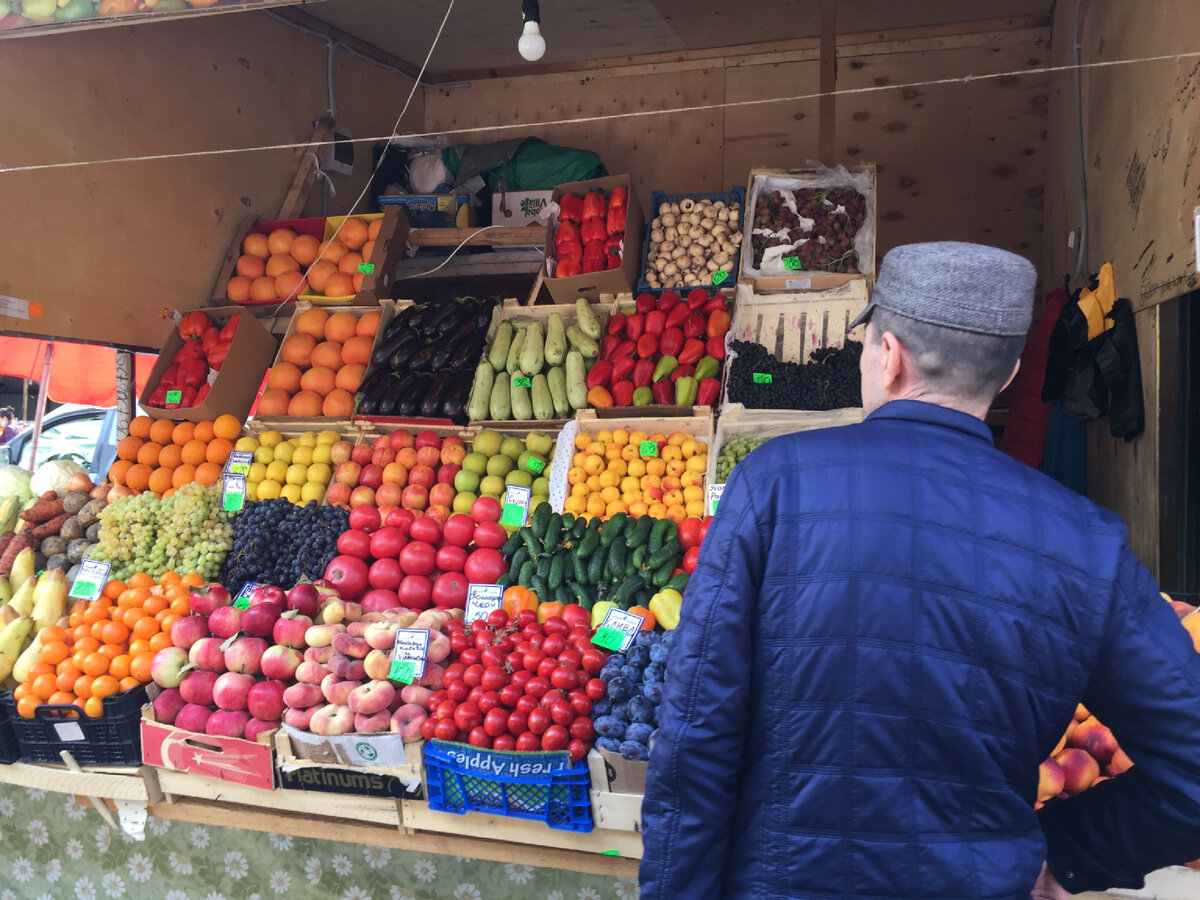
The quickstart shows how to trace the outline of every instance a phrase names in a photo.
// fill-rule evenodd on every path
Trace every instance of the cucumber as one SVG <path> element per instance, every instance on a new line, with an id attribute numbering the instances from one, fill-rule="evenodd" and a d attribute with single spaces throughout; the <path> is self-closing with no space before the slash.
<path id="1" fill-rule="evenodd" d="M 614 580 L 625 577 L 626 558 L 627 554 L 624 544 L 620 541 L 614 541 L 610 547 L 606 564 L 606 569 L 608 576 Z"/>
<path id="2" fill-rule="evenodd" d="M 574 519 L 571 531 L 572 537 L 575 541 L 581 540 L 584 536 L 587 530 L 587 520 L 581 516 Z M 564 523 L 567 517 L 564 514 Z"/>
<path id="3" fill-rule="evenodd" d="M 518 373 L 518 360 L 524 340 L 526 330 L 523 324 L 519 324 L 513 337 L 510 344 L 505 364 L 505 371 L 510 375 Z"/>
<path id="4" fill-rule="evenodd" d="M 573 348 L 567 353 L 565 367 L 565 377 L 567 397 L 570 408 L 577 410 L 587 408 L 586 368 L 583 356 L 577 349 Z"/>
<path id="5" fill-rule="evenodd" d="M 600 535 L 597 530 L 589 528 L 582 539 L 577 554 L 583 559 L 587 559 L 592 556 L 601 545 L 601 540 Z M 592 518 L 593 523 L 599 520 L 596 518 Z"/>
<path id="6" fill-rule="evenodd" d="M 612 602 L 622 609 L 627 611 L 633 604 L 633 599 L 636 592 L 643 586 L 641 580 L 637 578 L 626 578 L 619 586 L 613 594 L 611 598 Z"/>
<path id="7" fill-rule="evenodd" d="M 648 541 L 654 521 L 650 516 L 644 515 L 633 521 L 633 528 L 627 529 L 625 541 L 627 547 L 632 548 L 644 546 Z"/>
<path id="8" fill-rule="evenodd" d="M 533 411 L 530 393 L 530 389 L 526 387 L 513 385 L 510 390 L 510 394 L 512 417 L 517 420 L 528 420 L 532 418 Z"/>
<path id="9" fill-rule="evenodd" d="M 631 560 L 635 568 L 641 569 L 645 560 L 647 548 L 644 546 L 634 546 L 631 556 Z"/>
<path id="10" fill-rule="evenodd" d="M 518 571 L 518 582 L 522 587 L 529 588 L 532 577 L 534 573 L 534 566 L 532 561 L 525 561 Z"/>
<path id="11" fill-rule="evenodd" d="M 550 520 L 551 512 L 548 504 L 540 504 L 533 514 L 530 523 L 530 529 L 534 538 L 539 542 L 543 542 L 547 532 L 547 526 Z"/>
<path id="12" fill-rule="evenodd" d="M 544 552 L 553 552 L 561 546 L 561 539 L 562 515 L 557 513 L 551 513 L 547 520 L 547 524 L 545 532 L 542 538 Z M 550 504 L 544 504 L 548 507 Z"/>
<path id="13" fill-rule="evenodd" d="M 566 585 L 572 594 L 577 605 L 586 610 L 591 610 L 594 600 L 582 584 L 576 582 Z"/>
<path id="14" fill-rule="evenodd" d="M 571 557 L 574 581 L 583 584 L 588 584 L 586 561 L 576 553 L 572 553 Z"/>
<path id="15" fill-rule="evenodd" d="M 511 398 L 507 376 L 502 376 L 494 379 L 489 398 L 489 419 L 494 420 L 506 420 L 511 418 L 512 413 Z"/>
<path id="16" fill-rule="evenodd" d="M 491 396 L 494 383 L 494 372 L 490 363 L 483 359 L 477 366 L 467 412 L 469 420 L 477 421 L 489 418 Z"/>
<path id="17" fill-rule="evenodd" d="M 554 409 L 555 417 L 564 418 L 570 415 L 571 407 L 568 400 L 565 369 L 557 365 L 550 368 L 546 374 L 547 383 Z"/>
<path id="18" fill-rule="evenodd" d="M 685 572 L 680 572 L 672 577 L 664 587 L 673 589 L 682 593 L 686 589 L 690 576 Z"/>
<path id="19" fill-rule="evenodd" d="M 561 584 L 553 589 L 555 599 L 564 606 L 572 605 L 575 601 L 575 597 L 565 584 Z"/>
<path id="20" fill-rule="evenodd" d="M 681 550 L 681 546 L 678 541 L 672 538 L 668 541 L 655 553 L 646 560 L 646 569 L 656 570 L 660 567 L 669 562 L 673 562 Z"/>
<path id="21" fill-rule="evenodd" d="M 602 520 L 597 517 L 591 517 L 588 522 L 587 526 L 588 530 L 598 532 L 602 524 Z"/>
<path id="22" fill-rule="evenodd" d="M 569 326 L 566 331 L 567 339 L 573 347 L 579 351 L 583 357 L 593 359 L 597 357 L 599 352 L 599 347 L 595 340 L 588 336 L 575 326 Z"/>
<path id="23" fill-rule="evenodd" d="M 589 584 L 596 585 L 600 584 L 604 575 L 604 568 L 608 553 L 596 552 L 589 559 L 587 571 L 587 580 Z"/>
<path id="24" fill-rule="evenodd" d="M 651 581 L 654 586 L 660 588 L 664 588 L 671 580 L 674 569 L 674 561 L 670 560 L 654 571 Z"/>
<path id="25" fill-rule="evenodd" d="M 606 522 L 603 525 L 600 532 L 601 538 L 601 545 L 607 548 L 622 534 L 624 528 L 624 524 L 627 517 L 625 513 L 616 513 Z"/>
<path id="26" fill-rule="evenodd" d="M 544 602 L 549 600 L 550 593 L 548 586 L 544 577 L 536 573 L 530 577 L 530 588 L 537 596 L 540 602 Z"/>
<path id="27" fill-rule="evenodd" d="M 541 545 L 539 540 L 535 538 L 529 528 L 521 528 L 519 532 L 528 552 L 529 552 L 531 559 L 536 559 L 541 553 Z"/>
<path id="28" fill-rule="evenodd" d="M 520 543 L 517 550 L 512 554 L 509 566 L 509 570 L 519 572 L 524 563 L 530 559 L 529 553 L 522 542 Z"/>
<path id="29" fill-rule="evenodd" d="M 571 538 L 576 518 L 574 514 L 569 512 L 562 513 L 561 526 L 564 538 Z"/>
<path id="30" fill-rule="evenodd" d="M 603 333 L 600 325 L 589 304 L 586 299 L 581 297 L 576 300 L 576 312 L 578 329 L 586 336 L 597 341 L 601 339 Z"/>
<path id="31" fill-rule="evenodd" d="M 547 322 L 544 349 L 545 362 L 553 366 L 561 365 L 565 358 L 567 347 L 564 324 L 560 314 L 556 312 L 550 314 Z"/>
<path id="32" fill-rule="evenodd" d="M 654 525 L 651 530 L 647 545 L 648 553 L 652 555 L 658 552 L 666 540 L 667 527 L 672 524 L 670 519 L 660 519 Z"/>
<path id="33" fill-rule="evenodd" d="M 511 322 L 501 322 L 499 326 L 490 351 L 488 355 L 487 360 L 494 371 L 504 370 L 510 346 L 513 338 L 514 330 Z"/>
<path id="34" fill-rule="evenodd" d="M 497 579 L 496 583 L 500 585 L 502 588 L 506 589 L 512 585 L 513 581 L 511 574 L 506 572 Z"/>
<path id="35" fill-rule="evenodd" d="M 552 557 L 548 555 L 543 555 L 538 560 L 535 569 L 536 575 L 544 579 L 548 578 L 552 563 Z"/>
<path id="36" fill-rule="evenodd" d="M 506 559 L 511 560 L 518 549 L 523 546 L 520 534 L 520 528 L 508 536 L 501 548 L 501 553 Z"/>
<path id="37" fill-rule="evenodd" d="M 556 590 L 563 584 L 565 560 L 565 551 L 555 554 L 552 560 L 547 581 L 548 585 L 552 590 Z"/>
<path id="38" fill-rule="evenodd" d="M 519 369 L 526 375 L 530 377 L 541 372 L 544 364 L 544 346 L 542 325 L 538 322 L 532 322 L 527 325 L 524 338 L 518 360 Z"/>
<path id="39" fill-rule="evenodd" d="M 554 419 L 556 411 L 548 385 L 547 377 L 540 372 L 532 376 L 530 389 L 533 418 L 540 420 Z"/>

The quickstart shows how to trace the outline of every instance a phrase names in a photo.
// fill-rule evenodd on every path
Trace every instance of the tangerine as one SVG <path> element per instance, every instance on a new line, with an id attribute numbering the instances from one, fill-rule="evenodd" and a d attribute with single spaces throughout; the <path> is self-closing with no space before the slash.
<path id="1" fill-rule="evenodd" d="M 192 439 L 183 447 L 181 457 L 184 464 L 195 466 L 203 463 L 206 459 L 207 446 L 203 441 Z"/>
<path id="2" fill-rule="evenodd" d="M 266 263 L 265 272 L 266 276 L 274 279 L 287 272 L 299 272 L 299 263 L 289 254 L 285 253 L 273 254 Z"/>
<path id="3" fill-rule="evenodd" d="M 241 435 L 241 422 L 234 416 L 230 414 L 222 414 L 215 419 L 213 423 L 213 431 L 215 436 L 230 441 L 236 440 Z"/>
<path id="4" fill-rule="evenodd" d="M 364 261 L 370 262 L 375 246 L 375 241 L 369 239 L 363 246 L 360 252 Z"/>
<path id="5" fill-rule="evenodd" d="M 373 241 L 377 240 L 383 221 L 382 217 L 380 217 L 371 221 L 368 226 L 368 240 Z"/>
<path id="6" fill-rule="evenodd" d="M 172 442 L 182 447 L 193 438 L 195 427 L 193 422 L 184 421 L 176 425 L 172 433 Z"/>
<path id="7" fill-rule="evenodd" d="M 214 437 L 214 439 L 208 443 L 206 451 L 206 461 L 221 466 L 225 464 L 233 448 L 232 442 L 226 438 L 220 437 Z"/>
<path id="8" fill-rule="evenodd" d="M 211 486 L 220 478 L 222 469 L 220 465 L 210 462 L 206 462 L 197 467 L 195 475 L 195 481 L 206 487 Z"/>
<path id="9" fill-rule="evenodd" d="M 274 388 L 281 389 L 290 393 L 298 390 L 300 385 L 301 371 L 297 365 L 285 361 L 281 361 L 272 366 L 268 373 L 267 380 L 268 389 Z"/>
<path id="10" fill-rule="evenodd" d="M 126 472 L 125 479 L 126 485 L 135 493 L 143 491 L 147 489 L 150 477 L 153 472 L 151 466 L 139 463 L 134 465 Z"/>
<path id="11" fill-rule="evenodd" d="M 191 483 L 195 480 L 196 466 L 188 464 L 182 464 L 174 469 L 172 476 L 172 487 L 179 488 Z"/>
<path id="12" fill-rule="evenodd" d="M 323 397 L 335 388 L 335 373 L 331 368 L 320 366 L 315 366 L 303 374 L 301 378 L 301 391 L 311 391 Z"/>
<path id="13" fill-rule="evenodd" d="M 270 254 L 268 238 L 265 234 L 257 233 L 252 233 L 247 235 L 243 241 L 242 247 L 243 253 L 255 256 L 265 260 Z"/>
<path id="14" fill-rule="evenodd" d="M 312 290 L 321 293 L 325 290 L 326 284 L 330 276 L 337 273 L 337 264 L 328 260 L 323 259 L 317 261 L 308 269 L 306 276 Z"/>
<path id="15" fill-rule="evenodd" d="M 319 255 L 320 259 L 333 263 L 335 266 L 348 251 L 347 246 L 335 237 L 335 238 L 322 242 L 320 246 Z"/>
<path id="16" fill-rule="evenodd" d="M 280 388 L 268 388 L 258 399 L 256 415 L 263 416 L 274 416 L 287 415 L 291 396 L 289 392 Z"/>
<path id="17" fill-rule="evenodd" d="M 171 438 L 174 430 L 174 423 L 166 419 L 155 420 L 151 427 L 150 434 L 151 440 L 161 445 L 164 445 L 171 442 Z"/>
<path id="18" fill-rule="evenodd" d="M 302 390 L 290 400 L 286 414 L 290 416 L 305 417 L 315 417 L 321 415 L 323 400 L 320 394 L 307 390 Z"/>
<path id="19" fill-rule="evenodd" d="M 361 291 L 365 276 L 362 272 L 353 275 L 351 280 L 352 286 L 355 292 Z"/>
<path id="20" fill-rule="evenodd" d="M 162 444 L 152 441 L 144 443 L 139 449 L 137 456 L 137 462 L 145 465 L 154 466 L 158 465 L 158 459 L 162 449 Z"/>
<path id="21" fill-rule="evenodd" d="M 334 370 L 340 368 L 343 363 L 342 344 L 338 342 L 326 340 L 319 343 L 315 346 L 310 358 L 313 367 L 324 367 Z"/>
<path id="22" fill-rule="evenodd" d="M 325 326 L 329 315 L 323 308 L 313 306 L 296 317 L 295 328 L 295 333 L 309 335 L 318 341 L 324 339 L 325 333 Z"/>
<path id="23" fill-rule="evenodd" d="M 84 714 L 89 717 L 96 718 L 103 716 L 103 699 L 99 697 L 88 697 L 83 703 Z"/>
<path id="24" fill-rule="evenodd" d="M 373 338 L 377 332 L 381 319 L 381 313 L 377 311 L 372 311 L 364 314 L 357 320 L 356 331 L 356 335 L 369 337 Z"/>
<path id="25" fill-rule="evenodd" d="M 311 354 L 316 344 L 315 338 L 311 335 L 304 333 L 296 333 L 284 340 L 280 350 L 280 359 L 303 368 L 310 365 Z"/>
<path id="26" fill-rule="evenodd" d="M 330 316 L 325 325 L 325 336 L 328 341 L 335 341 L 342 345 L 356 335 L 357 319 L 353 314 L 346 312 L 337 312 Z"/>
<path id="27" fill-rule="evenodd" d="M 160 467 L 171 469 L 178 467 L 182 462 L 182 447 L 173 443 L 168 443 L 163 448 L 159 455 L 158 463 Z"/>
<path id="28" fill-rule="evenodd" d="M 295 232 L 290 229 L 282 228 L 273 231 L 268 235 L 267 242 L 269 253 L 273 255 L 284 254 L 288 253 L 292 244 L 297 236 Z"/>
<path id="29" fill-rule="evenodd" d="M 135 437 L 142 439 L 148 438 L 154 420 L 147 416 L 139 416 L 131 419 L 129 427 L 129 435 Z"/>
<path id="30" fill-rule="evenodd" d="M 206 443 L 214 437 L 213 420 L 203 420 L 196 423 L 193 435 L 193 439 Z"/>
<path id="31" fill-rule="evenodd" d="M 344 245 L 351 250 L 358 250 L 368 241 L 369 231 L 368 225 L 361 218 L 347 217 L 343 221 L 338 233 L 339 238 Z"/>
<path id="32" fill-rule="evenodd" d="M 336 389 L 328 393 L 323 402 L 321 414 L 328 417 L 348 418 L 354 413 L 354 397 L 349 391 L 342 389 Z"/>
<path id="33" fill-rule="evenodd" d="M 324 294 L 328 297 L 351 297 L 355 293 L 351 277 L 340 272 L 330 276 L 326 282 Z"/>
<path id="34" fill-rule="evenodd" d="M 117 456 L 119 460 L 136 461 L 140 450 L 144 442 L 142 438 L 131 435 L 123 438 L 118 442 L 117 449 Z"/>
<path id="35" fill-rule="evenodd" d="M 335 376 L 335 387 L 353 393 L 361 386 L 367 368 L 360 364 L 347 364 L 338 370 Z"/>
<path id="36" fill-rule="evenodd" d="M 297 271 L 289 271 L 281 274 L 275 279 L 275 289 L 279 297 L 293 297 L 306 292 L 308 284 L 305 278 Z"/>
<path id="37" fill-rule="evenodd" d="M 252 279 L 241 275 L 230 278 L 227 285 L 226 294 L 226 298 L 232 302 L 237 303 L 245 303 L 250 300 L 251 296 Z"/>
<path id="38" fill-rule="evenodd" d="M 358 266 L 364 262 L 362 255 L 358 252 L 350 251 L 338 261 L 338 272 L 351 276 L 358 273 Z"/>
<path id="39" fill-rule="evenodd" d="M 345 364 L 358 364 L 365 365 L 369 362 L 374 342 L 372 337 L 357 335 L 348 339 L 341 348 L 341 361 Z"/>
<path id="40" fill-rule="evenodd" d="M 250 287 L 250 300 L 259 302 L 272 300 L 278 297 L 275 291 L 275 278 L 265 276 L 253 280 Z"/>
<path id="41" fill-rule="evenodd" d="M 289 249 L 289 253 L 301 266 L 310 266 L 316 258 L 320 247 L 320 241 L 313 235 L 301 234 L 294 239 Z"/>
<path id="42" fill-rule="evenodd" d="M 266 264 L 262 258 L 252 255 L 245 254 L 240 256 L 236 264 L 235 269 L 236 275 L 246 278 L 252 281 L 266 274 Z"/>

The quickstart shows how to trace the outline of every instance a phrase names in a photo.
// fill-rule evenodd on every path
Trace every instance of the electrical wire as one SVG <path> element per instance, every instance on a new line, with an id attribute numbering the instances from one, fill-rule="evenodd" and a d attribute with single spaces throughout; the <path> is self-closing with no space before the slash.
<path id="1" fill-rule="evenodd" d="M 1077 133 L 1078 169 L 1080 184 L 1080 221 L 1079 234 L 1074 263 L 1071 275 L 1071 284 L 1078 283 L 1085 265 L 1089 225 L 1088 216 L 1087 181 L 1084 122 L 1082 103 L 1082 86 L 1080 28 L 1080 11 L 1084 0 L 1075 0 L 1072 43 L 1073 49 L 1075 105 Z"/>

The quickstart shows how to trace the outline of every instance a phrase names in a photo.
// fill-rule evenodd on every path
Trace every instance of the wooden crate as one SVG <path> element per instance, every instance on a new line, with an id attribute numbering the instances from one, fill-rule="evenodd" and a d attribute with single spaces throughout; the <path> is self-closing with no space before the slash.
<path id="1" fill-rule="evenodd" d="M 592 750 L 587 757 L 591 779 L 591 798 L 596 828 L 641 833 L 642 829 L 641 810 L 644 794 L 614 792 L 609 789 L 609 781 L 605 760 L 598 751 Z"/>
<path id="2" fill-rule="evenodd" d="M 861 277 L 873 286 L 875 275 L 876 183 L 874 163 L 850 167 L 782 169 L 754 168 L 749 173 L 743 217 L 743 233 L 740 284 L 749 283 L 761 291 L 819 290 L 842 285 Z M 786 270 L 781 264 L 764 268 L 755 268 L 752 237 L 755 205 L 760 191 L 790 190 L 808 187 L 854 187 L 866 198 L 866 217 L 855 239 L 855 247 L 859 255 L 859 273 Z"/>

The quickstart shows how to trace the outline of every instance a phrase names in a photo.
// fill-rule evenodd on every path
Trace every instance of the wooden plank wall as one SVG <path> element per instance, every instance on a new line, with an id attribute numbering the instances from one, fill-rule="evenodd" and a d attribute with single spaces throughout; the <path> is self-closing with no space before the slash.
<path id="1" fill-rule="evenodd" d="M 880 252 L 898 243 L 939 237 L 992 242 L 1040 261 L 1048 76 L 1021 73 L 1047 64 L 1049 28 L 1015 26 L 996 30 L 933 34 L 892 41 L 844 36 L 839 39 L 838 89 L 860 92 L 838 97 L 836 126 L 839 163 L 876 162 L 879 169 Z M 817 155 L 817 100 L 812 98 L 739 106 L 743 102 L 816 94 L 818 81 L 818 52 L 811 42 L 791 50 L 699 60 L 656 62 L 578 72 L 476 80 L 466 89 L 426 91 L 426 128 L 431 131 L 469 130 L 450 139 L 477 142 L 528 133 L 552 142 L 596 149 L 612 172 L 630 172 L 644 204 L 651 191 L 715 190 L 743 183 L 752 166 L 801 166 Z M 1018 74 L 965 84 L 903 85 L 997 72 Z M 725 108 L 653 116 L 635 115 L 647 111 L 725 104 Z M 560 119 L 617 115 L 629 117 L 566 125 L 543 124 Z M 527 129 L 493 129 L 524 122 Z"/>
<path id="2" fill-rule="evenodd" d="M 1159 303 L 1198 288 L 1192 211 L 1200 202 L 1200 60 L 1193 58 L 1088 69 L 1083 72 L 1083 106 L 1090 238 L 1084 272 L 1093 272 L 1106 260 L 1114 264 L 1119 295 L 1129 298 L 1136 308 L 1146 414 L 1146 432 L 1131 443 L 1110 438 L 1106 418 L 1088 427 L 1088 493 L 1094 500 L 1120 514 L 1129 524 L 1133 549 L 1154 572 L 1159 570 L 1159 455 L 1172 450 L 1159 447 Z M 1082 58 L 1085 64 L 1196 51 L 1193 37 L 1200 28 L 1200 7 L 1188 0 L 1161 0 L 1149 17 L 1119 0 L 1089 0 L 1082 6 Z M 1077 138 L 1073 81 L 1069 73 L 1054 77 L 1050 103 L 1050 170 L 1059 173 L 1047 191 L 1045 258 L 1050 271 L 1068 271 L 1073 261 L 1066 234 L 1080 225 Z M 1073 3 L 1059 4 L 1054 23 L 1054 63 L 1070 64 Z"/>
<path id="3" fill-rule="evenodd" d="M 0 130 L 0 167 L 309 141 L 313 121 L 327 110 L 326 44 L 257 13 L 4 40 L 0 57 L 4 119 L 11 126 Z M 32 333 L 157 348 L 167 327 L 158 310 L 202 306 L 209 296 L 227 244 L 242 218 L 250 212 L 274 217 L 293 177 L 293 153 L 286 150 L 15 173 L 0 173 L 0 204 L 8 222 L 0 249 L 0 293 L 44 303 L 44 318 L 25 321 L 0 316 L 0 331 Z M 389 134 L 412 81 L 341 52 L 336 58 L 339 116 L 356 138 Z M 370 172 L 370 145 L 357 145 L 354 177 L 337 177 L 330 213 L 344 212 Z M 402 129 L 419 130 L 424 120 L 423 97 L 419 90 Z"/>

